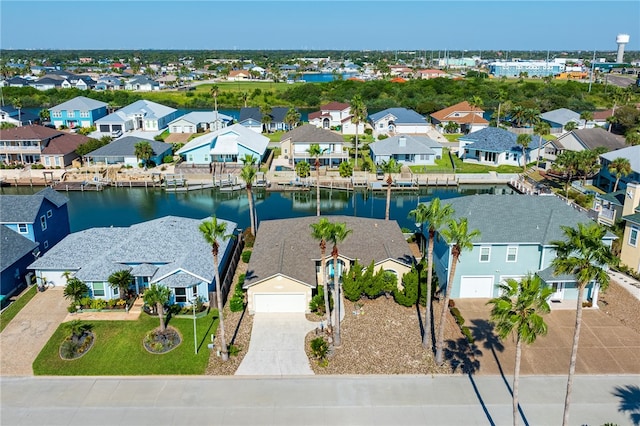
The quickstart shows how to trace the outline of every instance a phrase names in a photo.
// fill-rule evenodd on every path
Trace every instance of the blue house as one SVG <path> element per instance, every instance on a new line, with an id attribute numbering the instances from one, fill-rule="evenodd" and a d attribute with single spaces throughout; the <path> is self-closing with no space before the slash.
<path id="1" fill-rule="evenodd" d="M 435 160 L 442 158 L 442 145 L 436 141 L 424 136 L 406 135 L 398 135 L 369 144 L 372 159 L 377 165 L 383 161 L 388 161 L 392 158 L 404 165 L 431 165 L 435 164 Z"/>
<path id="2" fill-rule="evenodd" d="M 484 129 L 459 137 L 459 145 L 458 156 L 466 162 L 477 163 L 496 167 L 502 165 L 523 166 L 523 149 L 517 142 L 518 135 L 503 129 L 495 127 L 488 127 Z M 528 163 L 536 159 L 545 141 L 539 135 L 531 135 L 531 140 L 528 147 L 525 151 L 526 161 Z"/>
<path id="3" fill-rule="evenodd" d="M 235 124 L 210 133 L 208 133 L 193 139 L 175 153 L 181 156 L 186 164 L 202 164 L 207 165 L 213 162 L 234 163 L 240 163 L 240 160 L 247 155 L 252 155 L 259 161 L 261 161 L 266 151 L 269 142 L 268 138 L 249 129 L 240 124 Z"/>
<path id="4" fill-rule="evenodd" d="M 624 158 L 628 160 L 631 167 L 631 173 L 620 178 L 617 189 L 622 189 L 626 188 L 627 184 L 634 182 L 640 182 L 640 145 L 636 145 L 609 152 L 600 155 L 600 162 L 601 166 L 596 179 L 596 185 L 608 192 L 613 191 L 617 177 L 608 170 L 610 165 L 616 158 Z"/>
<path id="5" fill-rule="evenodd" d="M 58 128 L 65 127 L 72 129 L 80 127 L 94 127 L 95 121 L 103 117 L 107 116 L 107 103 L 81 96 L 79 96 L 49 109 L 51 122 Z"/>
<path id="6" fill-rule="evenodd" d="M 290 108 L 284 107 L 273 107 L 269 113 L 270 119 L 267 123 L 263 123 L 263 114 L 259 107 L 246 107 L 241 108 L 238 122 L 246 127 L 250 128 L 255 131 L 260 132 L 286 131 L 291 130 L 289 125 L 286 122 L 286 116 Z M 296 122 L 293 126 L 294 128 L 297 124 Z"/>
<path id="7" fill-rule="evenodd" d="M 65 196 L 50 188 L 46 188 L 33 195 L 0 195 L 0 226 L 2 233 L 2 295 L 11 294 L 23 280 L 26 266 L 25 262 L 34 260 L 31 254 L 37 256 L 46 252 L 69 234 L 70 228 L 67 204 L 68 200 Z M 8 279 L 4 274 L 9 274 Z"/>
<path id="8" fill-rule="evenodd" d="M 108 277 L 115 272 L 127 270 L 135 277 L 130 289 L 140 294 L 153 283 L 171 288 L 171 302 L 181 305 L 189 305 L 196 297 L 208 303 L 219 287 L 227 294 L 234 271 L 227 267 L 238 243 L 238 237 L 219 241 L 219 275 L 223 284 L 217 286 L 212 265 L 211 247 L 202 237 L 199 227 L 203 220 L 172 216 L 168 216 L 126 227 L 93 228 L 70 234 L 50 251 L 39 258 L 29 266 L 39 278 L 43 277 L 61 287 L 66 286 L 65 271 L 84 282 L 90 287 L 90 297 L 107 300 L 120 298 L 119 289 L 110 287 Z M 237 223 L 218 219 L 218 223 L 226 223 L 228 233 L 235 233 Z M 164 243 L 158 240 L 159 236 L 172 234 L 171 243 Z"/>
<path id="9" fill-rule="evenodd" d="M 434 266 L 441 288 L 451 284 L 451 298 L 490 298 L 498 296 L 497 284 L 508 278 L 519 279 L 530 273 L 539 275 L 554 291 L 551 300 L 555 302 L 566 300 L 576 300 L 578 293 L 574 276 L 555 276 L 551 264 L 556 255 L 552 241 L 565 239 L 561 226 L 575 227 L 579 223 L 590 223 L 591 219 L 587 215 L 576 210 L 555 196 L 495 195 L 484 194 L 467 196 L 445 200 L 455 209 L 454 219 L 467 218 L 469 230 L 478 229 L 481 233 L 481 237 L 474 241 L 472 250 L 462 252 L 452 282 L 448 282 L 449 272 L 452 266 L 451 247 L 441 235 L 437 236 L 434 246 Z M 585 294 L 597 306 L 598 286 L 588 285 Z M 612 234 L 606 234 L 605 243 L 610 245 L 616 237 Z"/>
<path id="10" fill-rule="evenodd" d="M 550 126 L 550 134 L 560 134 L 565 132 L 564 127 L 570 122 L 574 122 L 578 128 L 582 127 L 585 121 L 580 119 L 580 114 L 566 108 L 561 108 L 550 111 L 540 114 L 540 120 L 547 122 Z"/>
<path id="11" fill-rule="evenodd" d="M 135 145 L 141 142 L 146 142 L 151 146 L 153 153 L 149 161 L 157 165 L 162 164 L 165 156 L 172 155 L 172 144 L 131 136 L 127 136 L 115 140 L 87 154 L 85 158 L 91 163 L 120 164 L 136 166 L 142 161 L 136 157 L 135 150 Z"/>

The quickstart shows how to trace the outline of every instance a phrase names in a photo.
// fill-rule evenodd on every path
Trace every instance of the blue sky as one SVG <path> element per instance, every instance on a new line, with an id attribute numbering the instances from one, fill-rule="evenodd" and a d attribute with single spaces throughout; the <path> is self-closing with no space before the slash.
<path id="1" fill-rule="evenodd" d="M 370 1 L 303 0 L 279 1 L 210 0 L 190 1 L 114 0 L 108 1 L 0 0 L 0 47 L 10 49 L 252 49 L 419 50 L 616 50 L 615 37 L 620 32 L 632 36 L 626 50 L 640 50 L 640 1 L 575 0 L 563 1 L 520 1 L 516 0 L 488 1 Z"/>

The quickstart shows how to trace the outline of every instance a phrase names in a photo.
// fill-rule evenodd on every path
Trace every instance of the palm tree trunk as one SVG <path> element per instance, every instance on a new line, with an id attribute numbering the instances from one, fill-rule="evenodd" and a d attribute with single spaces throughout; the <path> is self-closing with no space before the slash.
<path id="1" fill-rule="evenodd" d="M 335 320 L 334 329 L 334 347 L 341 347 L 340 322 L 340 284 L 338 278 L 338 263 L 337 265 L 338 258 L 336 253 L 333 257 L 334 277 L 334 312 L 336 316 Z"/>
<path id="2" fill-rule="evenodd" d="M 501 102 L 499 102 L 498 110 L 497 115 L 496 123 L 496 127 L 499 127 L 500 121 Z"/>
<path id="3" fill-rule="evenodd" d="M 323 249 L 321 253 L 321 266 L 322 270 L 321 272 L 322 278 L 322 282 L 324 293 L 325 312 L 326 314 L 327 327 L 330 328 L 332 323 L 331 318 L 331 314 L 329 296 L 329 290 L 327 284 L 326 273 L 326 269 L 325 250 Z"/>
<path id="4" fill-rule="evenodd" d="M 519 417 L 518 408 L 518 398 L 519 380 L 520 366 L 521 362 L 522 342 L 519 335 L 518 335 L 517 339 L 515 359 L 514 375 L 513 384 L 513 425 L 516 426 L 518 425 L 518 415 Z"/>
<path id="5" fill-rule="evenodd" d="M 319 164 L 320 164 L 317 158 L 316 159 L 316 192 L 317 216 L 320 216 L 320 196 L 319 179 L 320 175 L 319 170 Z"/>
<path id="6" fill-rule="evenodd" d="M 566 392 L 564 405 L 563 420 L 562 425 L 567 426 L 569 419 L 569 412 L 573 378 L 575 373 L 577 354 L 582 317 L 582 303 L 586 284 L 578 283 L 579 287 L 577 303 L 576 317 L 572 348 Z"/>
<path id="7" fill-rule="evenodd" d="M 166 328 L 165 325 L 163 314 L 164 306 L 160 302 L 156 303 L 156 308 L 158 312 L 158 315 L 160 323 L 160 331 L 163 332 L 164 332 Z"/>
<path id="8" fill-rule="evenodd" d="M 451 269 L 447 283 L 445 294 L 441 311 L 438 334 L 438 338 L 436 342 L 436 362 L 440 367 L 444 362 L 443 355 L 444 335 L 446 320 L 446 315 L 449 308 L 448 307 L 452 285 L 459 255 L 453 254 Z"/>
<path id="9" fill-rule="evenodd" d="M 247 183 L 247 187 L 246 185 L 248 199 L 250 218 L 250 227 L 252 235 L 254 236 L 256 235 L 255 220 L 252 190 L 252 187 L 250 183 Z"/>
<path id="10" fill-rule="evenodd" d="M 391 185 L 393 181 L 390 173 L 387 180 L 387 196 L 386 201 L 385 220 L 389 221 L 390 216 L 390 212 L 391 192 Z"/>
<path id="11" fill-rule="evenodd" d="M 427 256 L 428 262 L 427 279 L 426 290 L 427 294 L 425 314 L 425 329 L 422 342 L 422 345 L 425 349 L 431 345 L 431 325 L 432 291 L 432 285 L 433 267 L 432 269 L 433 258 L 434 232 L 429 231 L 428 253 Z"/>
<path id="12" fill-rule="evenodd" d="M 617 190 L 618 185 L 619 183 L 620 177 L 618 176 L 616 176 L 616 179 L 613 191 L 611 192 L 616 192 Z"/>
<path id="13" fill-rule="evenodd" d="M 217 255 L 214 258 L 214 266 L 216 285 L 216 295 L 217 303 L 219 314 L 219 321 L 217 333 L 219 337 L 219 339 L 222 361 L 228 361 L 228 350 L 226 342 L 225 335 L 223 313 L 223 291 L 218 269 L 218 260 Z"/>
<path id="14" fill-rule="evenodd" d="M 358 165 L 358 127 L 359 123 L 356 123 L 355 143 L 355 158 L 354 171 L 357 169 Z"/>

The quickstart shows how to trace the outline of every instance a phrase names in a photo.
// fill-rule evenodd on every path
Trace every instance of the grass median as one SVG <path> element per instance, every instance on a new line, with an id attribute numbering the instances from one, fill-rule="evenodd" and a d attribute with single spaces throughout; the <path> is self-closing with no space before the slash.
<path id="1" fill-rule="evenodd" d="M 0 316 L 0 333 L 30 300 L 35 296 L 38 288 L 34 285 L 22 294 L 17 300 L 12 303 L 4 310 Z"/>

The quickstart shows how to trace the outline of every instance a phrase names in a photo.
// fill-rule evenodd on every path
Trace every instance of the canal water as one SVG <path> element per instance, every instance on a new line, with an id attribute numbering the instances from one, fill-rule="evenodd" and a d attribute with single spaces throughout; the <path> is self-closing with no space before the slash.
<path id="1" fill-rule="evenodd" d="M 249 226 L 249 211 L 246 191 L 225 192 L 209 189 L 180 193 L 167 192 L 161 189 L 129 188 L 115 188 L 109 187 L 99 192 L 91 191 L 63 193 L 69 198 L 70 231 L 75 232 L 93 227 L 126 226 L 169 215 L 201 219 L 212 215 L 236 222 L 242 229 Z M 390 207 L 390 218 L 397 221 L 401 227 L 415 230 L 414 221 L 408 217 L 410 211 L 420 202 L 428 201 L 435 197 L 443 199 L 481 193 L 513 193 L 509 187 L 501 185 L 461 185 L 460 187 L 438 188 L 426 188 L 411 191 L 393 192 Z M 386 204 L 386 192 L 330 190 L 321 190 L 321 214 L 326 215 L 345 215 L 384 219 Z M 254 193 L 258 221 L 277 219 L 316 215 L 316 194 L 314 190 L 305 192 L 273 192 L 257 189 Z M 0 194 L 32 194 L 42 188 L 18 187 L 3 187 Z"/>

